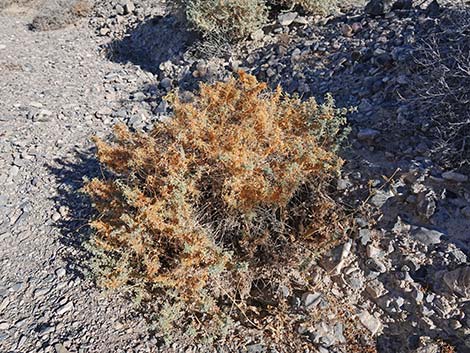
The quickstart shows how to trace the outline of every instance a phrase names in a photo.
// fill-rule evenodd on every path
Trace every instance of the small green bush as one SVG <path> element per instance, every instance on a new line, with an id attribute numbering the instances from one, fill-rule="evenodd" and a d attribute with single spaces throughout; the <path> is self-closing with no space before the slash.
<path id="1" fill-rule="evenodd" d="M 207 319 L 216 330 L 224 331 L 231 318 L 251 295 L 253 279 L 266 278 L 266 283 L 286 280 L 292 268 L 305 267 L 305 250 L 325 247 L 343 234 L 344 227 L 340 226 L 341 208 L 328 195 L 328 183 L 339 173 L 342 163 L 336 152 L 344 135 L 345 112 L 335 109 L 331 97 L 321 106 L 313 98 L 305 102 L 282 93 L 281 88 L 272 93 L 252 76 L 241 73 L 239 79 L 202 86 L 194 102 L 182 103 L 176 95 L 168 96 L 174 111 L 172 119 L 156 125 L 149 134 L 131 132 L 121 125 L 117 126 L 113 143 L 96 140 L 99 160 L 109 173 L 107 178 L 95 179 L 87 184 L 86 189 L 100 215 L 91 223 L 96 231 L 91 243 L 98 256 L 96 262 L 102 284 L 110 288 L 129 287 L 139 291 L 142 298 L 161 302 L 161 311 L 173 313 L 171 317 L 159 315 L 159 329 L 167 333 L 178 325 L 192 332 L 208 331 Z M 231 308 L 231 313 L 223 314 L 223 303 L 228 301 Z"/>
<path id="2" fill-rule="evenodd" d="M 267 9 L 264 0 L 177 0 L 176 3 L 180 12 L 184 14 L 190 26 L 195 30 L 203 34 L 204 37 L 231 42 L 245 38 L 258 29 L 267 21 Z"/>

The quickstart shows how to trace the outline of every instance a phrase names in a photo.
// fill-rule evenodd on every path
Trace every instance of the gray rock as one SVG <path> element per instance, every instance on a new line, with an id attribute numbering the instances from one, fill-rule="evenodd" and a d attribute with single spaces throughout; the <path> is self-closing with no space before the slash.
<path id="1" fill-rule="evenodd" d="M 357 138 L 362 141 L 366 141 L 371 142 L 377 138 L 380 134 L 381 133 L 377 130 L 369 128 L 363 128 L 365 129 L 360 129 L 357 135 Z"/>
<path id="2" fill-rule="evenodd" d="M 442 178 L 446 180 L 460 183 L 469 181 L 468 180 L 468 176 L 467 176 L 463 174 L 451 171 L 447 171 L 447 172 L 442 173 Z"/>
<path id="3" fill-rule="evenodd" d="M 458 268 L 452 271 L 447 272 L 443 274 L 442 279 L 444 283 L 448 288 L 451 291 L 465 298 L 470 298 L 470 265 L 466 265 Z"/>
<path id="4" fill-rule="evenodd" d="M 60 268 L 56 270 L 55 273 L 58 278 L 61 278 L 65 276 L 66 274 L 66 270 L 64 268 Z"/>
<path id="5" fill-rule="evenodd" d="M 412 227 L 411 231 L 411 235 L 417 240 L 429 247 L 429 246 L 439 244 L 441 241 L 441 237 L 445 235 L 444 234 L 436 230 L 432 230 L 427 228 L 421 227 Z"/>
<path id="6" fill-rule="evenodd" d="M 58 315 L 62 315 L 69 311 L 71 311 L 73 308 L 73 303 L 71 302 L 69 302 L 65 304 L 58 309 L 57 312 Z"/>
<path id="7" fill-rule="evenodd" d="M 283 26 L 288 26 L 293 23 L 293 21 L 297 18 L 298 14 L 297 12 L 289 12 L 278 15 L 278 19 L 279 23 Z"/>
<path id="8" fill-rule="evenodd" d="M 439 16 L 441 11 L 441 7 L 438 1 L 437 0 L 433 0 L 428 6 L 426 9 L 426 13 L 431 17 L 437 17 Z"/>
<path id="9" fill-rule="evenodd" d="M 55 331 L 55 326 L 53 325 L 45 324 L 40 324 L 36 330 L 37 331 L 39 336 L 41 336 L 49 334 Z"/>
<path id="10" fill-rule="evenodd" d="M 64 346 L 62 343 L 58 343 L 54 345 L 55 352 L 58 353 L 69 353 L 69 352 Z"/>
<path id="11" fill-rule="evenodd" d="M 51 290 L 48 288 L 39 288 L 34 291 L 34 297 L 37 298 L 41 297 L 48 293 Z"/>
<path id="12" fill-rule="evenodd" d="M 396 0 L 393 5 L 392 10 L 407 10 L 412 9 L 413 5 L 413 0 Z"/>
<path id="13" fill-rule="evenodd" d="M 387 272 L 387 268 L 385 264 L 383 262 L 376 258 L 371 258 L 366 261 L 366 266 L 371 270 L 375 272 L 382 273 L 383 273 Z"/>
<path id="14" fill-rule="evenodd" d="M 168 90 L 172 88 L 173 86 L 172 80 L 169 78 L 163 78 L 160 83 L 161 87 Z"/>
<path id="15" fill-rule="evenodd" d="M 365 12 L 370 15 L 375 16 L 383 15 L 391 11 L 392 10 L 393 0 L 371 0 L 366 4 L 365 8 Z"/>
<path id="16" fill-rule="evenodd" d="M 266 348 L 261 344 L 251 344 L 246 347 L 248 353 L 264 353 L 266 352 Z"/>
<path id="17" fill-rule="evenodd" d="M 16 177 L 18 175 L 19 171 L 19 167 L 15 165 L 14 165 L 10 168 L 9 172 L 9 176 L 12 177 Z"/>
<path id="18" fill-rule="evenodd" d="M 470 206 L 467 206 L 463 208 L 462 209 L 461 211 L 465 218 L 466 217 L 468 219 L 470 219 Z"/>
<path id="19" fill-rule="evenodd" d="M 258 29 L 258 30 L 252 33 L 251 36 L 252 40 L 257 41 L 261 41 L 265 36 L 264 31 L 262 29 Z"/>
<path id="20" fill-rule="evenodd" d="M 322 297 L 321 293 L 304 293 L 304 294 L 302 297 L 302 301 L 304 306 L 308 309 L 314 309 L 320 302 Z"/>
<path id="21" fill-rule="evenodd" d="M 377 208 L 381 208 L 388 200 L 394 196 L 392 192 L 390 191 L 381 190 L 377 190 L 375 195 L 370 199 L 370 203 L 377 207 Z"/>
<path id="22" fill-rule="evenodd" d="M 436 200 L 437 198 L 435 193 L 432 189 L 418 193 L 416 196 L 416 209 L 419 215 L 427 219 L 431 218 L 434 214 L 436 210 L 437 205 L 436 204 Z"/>
<path id="23" fill-rule="evenodd" d="M 130 14 L 135 10 L 135 6 L 133 2 L 128 0 L 127 0 L 123 2 L 122 5 L 124 9 L 124 14 Z"/>
<path id="24" fill-rule="evenodd" d="M 359 232 L 359 237 L 362 245 L 365 246 L 371 241 L 371 231 L 368 229 L 360 229 Z"/>

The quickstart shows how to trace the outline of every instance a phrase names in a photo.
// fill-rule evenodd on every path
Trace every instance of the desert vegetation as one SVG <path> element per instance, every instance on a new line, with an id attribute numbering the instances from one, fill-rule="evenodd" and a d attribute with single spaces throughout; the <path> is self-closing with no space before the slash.
<path id="1" fill-rule="evenodd" d="M 221 310 L 217 303 L 222 298 L 243 305 L 252 291 L 251 279 L 265 276 L 271 292 L 275 293 L 280 280 L 292 270 L 284 261 L 296 266 L 307 259 L 297 257 L 306 254 L 302 247 L 318 252 L 330 247 L 348 232 L 348 222 L 339 207 L 328 194 L 328 185 L 339 174 L 342 162 L 336 153 L 345 134 L 345 111 L 336 109 L 330 96 L 320 105 L 313 98 L 305 102 L 282 93 L 281 88 L 272 93 L 252 76 L 239 72 L 239 78 L 211 85 L 203 85 L 193 102 L 181 102 L 176 93 L 169 96 L 174 112 L 170 121 L 159 124 L 148 134 L 129 132 L 124 126 L 117 126 L 112 144 L 97 140 L 98 156 L 109 177 L 91 180 L 85 189 L 93 198 L 98 214 L 93 226 L 97 232 L 91 243 L 102 256 L 96 262 L 102 273 L 101 282 L 106 286 L 114 288 L 125 285 L 144 291 L 143 298 L 170 297 L 185 303 L 185 312 L 216 314 Z"/>
<path id="2" fill-rule="evenodd" d="M 434 1 L 371 0 L 359 7 L 360 0 L 160 0 L 0 0 L 0 74 L 4 103 L 0 105 L 0 240 L 0 351 L 75 352 L 224 352 L 437 353 L 465 352 L 469 349 L 470 247 L 469 131 L 470 69 L 470 13 L 467 5 Z"/>
<path id="3" fill-rule="evenodd" d="M 441 29 L 437 31 L 422 41 L 416 55 L 417 68 L 419 75 L 415 89 L 416 101 L 422 114 L 428 117 L 431 127 L 431 133 L 435 142 L 433 149 L 436 155 L 440 155 L 440 160 L 444 167 L 470 171 L 470 112 L 469 107 L 470 99 L 470 10 L 464 6 L 453 10 L 449 20 L 443 23 Z"/>
<path id="4" fill-rule="evenodd" d="M 174 7 L 177 13 L 185 18 L 192 29 L 201 33 L 206 39 L 218 42 L 228 41 L 233 42 L 245 39 L 251 34 L 260 29 L 268 23 L 271 10 L 275 7 L 286 9 L 291 9 L 298 8 L 307 13 L 320 14 L 324 15 L 333 12 L 337 3 L 333 1 L 315 0 L 273 0 L 275 1 L 257 0 L 225 1 L 221 0 L 179 0 L 174 3 Z"/>

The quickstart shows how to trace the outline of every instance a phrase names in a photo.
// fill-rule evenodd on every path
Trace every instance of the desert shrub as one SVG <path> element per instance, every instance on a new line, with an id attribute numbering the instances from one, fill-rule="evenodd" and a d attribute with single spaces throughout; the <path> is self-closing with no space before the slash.
<path id="1" fill-rule="evenodd" d="M 267 9 L 263 0 L 179 0 L 174 3 L 177 5 L 178 11 L 184 14 L 190 26 L 193 29 L 201 33 L 206 38 L 218 41 L 222 40 L 230 42 L 245 38 L 258 29 L 266 22 L 267 16 Z"/>
<path id="2" fill-rule="evenodd" d="M 468 7 L 450 9 L 440 17 L 440 25 L 437 30 L 420 43 L 417 49 L 415 59 L 418 69 L 414 86 L 414 95 L 412 99 L 416 99 L 418 110 L 422 116 L 430 120 L 432 136 L 434 142 L 433 153 L 445 167 L 452 168 L 470 170 L 470 26 L 470 11 Z"/>
<path id="3" fill-rule="evenodd" d="M 34 30 L 42 31 L 59 29 L 76 22 L 82 17 L 88 16 L 91 12 L 93 5 L 91 1 L 87 0 L 53 0 L 44 2 L 42 6 L 39 7 L 38 15 L 32 20 L 31 28 Z"/>
<path id="4" fill-rule="evenodd" d="M 96 253 L 101 283 L 110 288 L 126 286 L 138 289 L 147 298 L 164 298 L 160 309 L 175 313 L 170 307 L 176 306 L 182 313 L 172 318 L 171 322 L 203 312 L 217 328 L 231 320 L 221 312 L 222 299 L 242 302 L 253 294 L 251 286 L 252 280 L 286 281 L 290 270 L 305 266 L 305 252 L 326 246 L 344 233 L 341 223 L 341 209 L 328 194 L 328 184 L 339 172 L 342 162 L 336 153 L 344 135 L 345 111 L 336 109 L 330 96 L 321 106 L 313 98 L 305 101 L 283 94 L 280 88 L 272 92 L 250 75 L 240 73 L 240 78 L 203 86 L 193 102 L 181 102 L 176 93 L 168 97 L 174 112 L 170 120 L 156 125 L 150 133 L 131 132 L 121 125 L 116 126 L 113 142 L 108 143 L 96 138 L 99 160 L 109 175 L 90 181 L 85 188 L 94 201 L 99 216 L 91 223 L 95 230 L 92 247 Z M 170 325 L 165 320 L 159 326 L 163 330 Z"/>

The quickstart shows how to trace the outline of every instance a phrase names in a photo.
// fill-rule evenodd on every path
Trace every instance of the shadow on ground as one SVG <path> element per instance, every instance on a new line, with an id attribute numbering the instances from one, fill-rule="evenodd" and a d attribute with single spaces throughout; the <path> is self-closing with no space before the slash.
<path id="1" fill-rule="evenodd" d="M 89 223 L 92 218 L 94 211 L 91 206 L 91 201 L 87 195 L 80 191 L 84 184 L 84 178 L 90 179 L 102 175 L 99 164 L 92 150 L 91 149 L 84 152 L 77 152 L 73 162 L 61 159 L 56 160 L 54 166 L 50 165 L 49 170 L 56 179 L 59 186 L 57 196 L 53 199 L 59 207 L 63 207 L 68 210 L 68 215 L 58 220 L 55 225 L 61 232 L 60 242 L 64 245 L 66 250 L 63 256 L 67 264 L 67 269 L 82 279 L 90 274 L 90 259 L 92 255 L 85 245 L 90 238 L 91 232 Z"/>
<path id="2" fill-rule="evenodd" d="M 193 32 L 188 31 L 184 23 L 173 16 L 159 16 L 141 23 L 134 28 L 131 28 L 122 39 L 115 40 L 108 45 L 107 50 L 107 56 L 109 60 L 119 63 L 131 63 L 139 66 L 143 69 L 155 74 L 159 72 L 160 64 L 164 63 L 169 60 L 176 61 L 180 58 L 188 47 L 197 39 L 197 35 Z"/>

